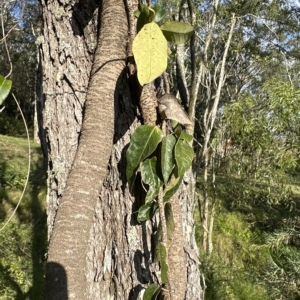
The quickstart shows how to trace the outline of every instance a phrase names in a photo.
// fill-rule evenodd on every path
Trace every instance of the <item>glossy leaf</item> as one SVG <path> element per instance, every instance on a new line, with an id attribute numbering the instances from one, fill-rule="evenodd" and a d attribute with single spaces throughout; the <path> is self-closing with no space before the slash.
<path id="1" fill-rule="evenodd" d="M 175 127 L 174 132 L 175 135 L 178 139 L 183 131 L 182 129 L 182 125 L 179 124 Z"/>
<path id="2" fill-rule="evenodd" d="M 179 177 L 183 176 L 185 172 L 189 169 L 192 163 L 193 157 L 194 155 L 193 150 L 189 143 L 185 140 L 183 139 L 179 139 L 176 144 L 175 147 L 175 158 L 177 166 L 177 177 Z"/>
<path id="3" fill-rule="evenodd" d="M 148 203 L 140 207 L 138 212 L 137 221 L 140 222 L 152 219 L 158 207 L 156 203 L 154 202 L 150 203 Z"/>
<path id="4" fill-rule="evenodd" d="M 193 136 L 192 136 L 187 133 L 183 131 L 180 135 L 179 138 L 180 139 L 182 139 L 188 142 L 188 143 L 192 141 L 193 140 Z"/>
<path id="5" fill-rule="evenodd" d="M 160 187 L 162 186 L 162 182 L 159 177 L 157 173 L 157 157 L 152 157 L 151 159 L 147 159 L 141 163 L 141 168 L 140 166 L 141 171 L 141 175 L 143 182 L 149 186 L 149 188 L 147 192 L 145 202 L 147 203 L 153 201 L 157 196 L 159 192 Z"/>
<path id="6" fill-rule="evenodd" d="M 126 153 L 127 164 L 126 168 L 126 172 L 127 180 L 129 184 L 130 188 L 132 187 L 137 169 L 142 161 L 154 152 L 157 146 L 162 140 L 162 133 L 160 129 L 156 126 L 142 125 L 136 129 L 131 138 L 130 145 Z"/>
<path id="7" fill-rule="evenodd" d="M 2 104 L 7 97 L 11 89 L 12 83 L 12 81 L 10 80 L 8 80 L 4 77 L 0 75 L 0 105 L 2 105 Z"/>
<path id="8" fill-rule="evenodd" d="M 192 35 L 194 31 L 194 28 L 190 24 L 176 21 L 166 21 L 161 27 L 161 29 L 166 39 L 173 44 L 184 44 Z"/>
<path id="9" fill-rule="evenodd" d="M 155 18 L 155 11 L 152 9 L 148 7 L 148 5 L 141 4 L 141 10 L 138 15 L 137 26 L 137 32 L 139 32 L 145 24 L 152 22 Z"/>
<path id="10" fill-rule="evenodd" d="M 143 300 L 155 300 L 155 296 L 160 292 L 161 288 L 158 284 L 155 283 L 151 284 L 151 285 L 147 287 L 143 296 Z"/>
<path id="11" fill-rule="evenodd" d="M 167 252 L 165 246 L 161 243 L 159 243 L 160 262 L 161 266 L 161 279 L 163 284 L 165 284 L 168 280 L 168 266 L 166 262 L 167 258 Z"/>
<path id="12" fill-rule="evenodd" d="M 183 176 L 177 177 L 173 174 L 171 177 L 164 190 L 163 201 L 165 202 L 167 201 L 175 194 L 179 187 L 181 183 Z"/>
<path id="13" fill-rule="evenodd" d="M 136 64 L 137 64 L 137 71 L 138 79 L 141 85 L 143 85 L 152 81 L 162 74 L 166 70 L 167 64 L 167 53 L 168 51 L 167 42 L 158 25 L 153 22 L 145 24 L 142 28 L 138 33 L 133 42 L 133 52 Z"/>
<path id="14" fill-rule="evenodd" d="M 174 147 L 176 143 L 176 138 L 172 135 L 168 135 L 162 139 L 161 156 L 161 165 L 162 173 L 165 185 L 168 182 L 170 175 L 174 167 L 175 162 L 174 153 Z"/>
<path id="15" fill-rule="evenodd" d="M 157 23 L 160 22 L 163 18 L 166 12 L 165 10 L 161 9 L 161 6 L 157 3 L 153 6 L 153 10 L 155 11 L 155 20 L 153 20 Z"/>

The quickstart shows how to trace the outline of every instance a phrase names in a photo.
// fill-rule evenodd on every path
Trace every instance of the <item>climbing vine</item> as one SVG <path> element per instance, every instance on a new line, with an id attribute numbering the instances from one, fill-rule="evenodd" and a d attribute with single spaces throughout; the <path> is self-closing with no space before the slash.
<path id="1" fill-rule="evenodd" d="M 190 167 L 193 159 L 193 150 L 190 144 L 192 140 L 192 136 L 183 131 L 181 125 L 177 125 L 173 133 L 166 135 L 156 126 L 142 125 L 136 129 L 132 136 L 129 148 L 126 153 L 127 163 L 126 173 L 128 182 L 131 188 L 134 184 L 137 172 L 140 173 L 143 186 L 147 190 L 143 205 L 139 208 L 137 219 L 140 222 L 152 219 L 158 211 L 160 222 L 157 234 L 157 242 L 154 261 L 159 262 L 161 267 L 161 284 L 167 284 L 168 272 L 167 256 L 169 244 L 171 240 L 174 223 L 171 205 L 168 202 L 176 192 L 180 185 L 184 174 Z M 152 284 L 146 289 L 143 300 L 151 299 L 160 292 L 161 288 L 158 284 Z M 162 204 L 163 210 L 159 209 Z M 166 233 L 166 238 L 163 237 Z"/>
<path id="2" fill-rule="evenodd" d="M 141 182 L 146 191 L 143 205 L 139 208 L 137 218 L 138 222 L 150 220 L 158 213 L 159 217 L 159 224 L 156 236 L 157 242 L 155 246 L 154 261 L 160 264 L 161 273 L 160 284 L 154 283 L 147 288 L 143 296 L 144 300 L 157 299 L 159 294 L 170 293 L 169 272 L 172 272 L 172 267 L 168 262 L 168 250 L 171 245 L 174 228 L 176 221 L 173 217 L 172 206 L 169 201 L 174 195 L 181 184 L 184 174 L 191 166 L 194 154 L 191 144 L 193 137 L 185 132 L 179 123 L 172 123 L 173 127 L 167 130 L 164 124 L 161 129 L 157 126 L 145 124 L 139 127 L 133 133 L 129 147 L 126 153 L 127 162 L 126 175 L 131 190 L 136 183 L 137 173 L 140 173 Z M 168 42 L 175 44 L 181 44 L 187 41 L 193 33 L 193 27 L 188 24 L 174 21 L 166 22 L 159 27 L 156 23 L 162 19 L 164 12 L 157 4 L 152 8 L 141 3 L 140 10 L 134 13 L 138 17 L 137 26 L 138 33 L 133 42 L 133 53 L 137 68 L 137 75 L 139 83 L 143 86 L 148 84 L 161 75 L 167 69 L 168 49 Z M 168 96 L 172 101 L 161 101 L 165 105 L 179 105 L 175 97 Z M 179 121 L 177 117 L 173 118 L 171 114 L 165 114 L 164 118 Z M 185 119 L 185 124 L 191 124 L 190 119 Z"/>

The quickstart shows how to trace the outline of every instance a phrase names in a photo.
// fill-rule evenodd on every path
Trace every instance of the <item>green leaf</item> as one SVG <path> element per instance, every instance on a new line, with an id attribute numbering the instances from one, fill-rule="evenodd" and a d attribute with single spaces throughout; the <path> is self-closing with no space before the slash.
<path id="1" fill-rule="evenodd" d="M 141 4 L 141 10 L 138 17 L 137 24 L 137 32 L 139 32 L 145 24 L 152 22 L 155 18 L 155 11 L 152 9 L 148 7 L 148 5 Z"/>
<path id="2" fill-rule="evenodd" d="M 176 144 L 175 147 L 175 158 L 177 166 L 177 177 L 179 177 L 183 176 L 185 172 L 189 169 L 192 163 L 193 157 L 194 155 L 193 150 L 189 143 L 185 140 L 183 139 L 179 139 Z"/>
<path id="3" fill-rule="evenodd" d="M 146 158 L 153 153 L 162 139 L 162 133 L 160 129 L 156 126 L 142 125 L 136 129 L 131 138 L 130 145 L 126 153 L 127 164 L 126 168 L 126 172 L 127 180 L 131 189 L 135 178 L 135 174 L 140 163 Z"/>
<path id="4" fill-rule="evenodd" d="M 151 285 L 147 287 L 143 296 L 143 300 L 155 300 L 156 295 L 160 292 L 161 288 L 158 284 L 155 283 L 151 284 Z"/>
<path id="5" fill-rule="evenodd" d="M 174 44 L 184 44 L 192 35 L 194 31 L 194 27 L 189 24 L 181 22 L 175 21 L 166 21 L 161 27 L 161 29 L 164 35 L 167 40 L 168 41 Z"/>
<path id="6" fill-rule="evenodd" d="M 161 264 L 161 276 L 162 284 L 165 284 L 168 280 L 168 266 L 166 262 L 167 258 L 167 252 L 165 246 L 161 243 L 159 243 L 160 262 Z"/>
<path id="7" fill-rule="evenodd" d="M 153 10 L 155 11 L 155 17 L 154 21 L 157 23 L 161 21 L 165 15 L 166 11 L 160 8 L 162 7 L 157 3 L 153 6 Z"/>
<path id="8" fill-rule="evenodd" d="M 170 175 L 174 167 L 175 162 L 174 153 L 174 147 L 176 143 L 176 138 L 172 135 L 168 135 L 162 139 L 161 156 L 161 165 L 162 173 L 165 185 L 168 182 Z"/>
<path id="9" fill-rule="evenodd" d="M 193 140 L 193 136 L 183 131 L 180 135 L 179 138 L 180 139 L 182 139 L 188 142 L 189 143 Z"/>
<path id="10" fill-rule="evenodd" d="M 143 182 L 147 184 L 149 187 L 146 197 L 145 202 L 147 203 L 153 201 L 157 196 L 159 192 L 160 187 L 162 186 L 162 182 L 159 177 L 157 173 L 157 157 L 152 157 L 151 159 L 147 159 L 141 163 L 141 168 L 140 166 L 141 171 L 141 175 Z"/>
<path id="11" fill-rule="evenodd" d="M 181 183 L 183 176 L 177 177 L 173 174 L 172 175 L 164 190 L 163 201 L 165 202 L 169 200 L 175 193 L 178 189 Z"/>
<path id="12" fill-rule="evenodd" d="M 142 28 L 138 33 L 133 42 L 133 52 L 136 64 L 137 64 L 138 79 L 141 85 L 147 84 L 155 79 L 159 76 L 166 70 L 167 64 L 167 53 L 168 51 L 167 42 L 158 25 L 153 22 L 145 24 Z"/>
<path id="13" fill-rule="evenodd" d="M 148 220 L 150 220 L 153 216 L 157 208 L 157 204 L 154 202 L 150 203 L 148 203 L 140 207 L 138 212 L 137 221 L 140 222 Z"/>
<path id="14" fill-rule="evenodd" d="M 175 134 L 178 139 L 183 131 L 182 128 L 182 127 L 179 123 L 175 128 L 174 130 L 174 134 Z"/>
<path id="15" fill-rule="evenodd" d="M 12 81 L 10 80 L 8 80 L 4 77 L 0 75 L 0 105 L 2 105 L 2 104 L 7 97 L 11 89 L 12 83 Z"/>
<path id="16" fill-rule="evenodd" d="M 139 17 L 141 12 L 139 10 L 135 10 L 134 13 L 135 17 L 139 18 L 137 17 Z"/>

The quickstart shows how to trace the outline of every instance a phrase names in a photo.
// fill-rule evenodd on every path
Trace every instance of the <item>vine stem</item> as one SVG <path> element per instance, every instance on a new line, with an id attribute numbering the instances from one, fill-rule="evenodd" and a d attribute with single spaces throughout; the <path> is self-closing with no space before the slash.
<path id="1" fill-rule="evenodd" d="M 14 94 L 12 92 L 12 95 L 20 111 L 20 113 L 22 117 L 26 131 L 28 144 L 28 168 L 26 181 L 21 195 L 19 200 L 14 210 L 9 218 L 5 223 L 0 230 L 0 232 L 4 230 L 4 229 L 11 220 L 15 214 L 22 200 L 28 184 L 30 172 L 31 158 L 31 153 L 30 140 L 29 133 L 25 118 L 21 108 Z"/>
<path id="2" fill-rule="evenodd" d="M 165 214 L 164 210 L 163 195 L 163 189 L 161 186 L 159 192 L 158 196 L 158 200 L 159 214 L 162 231 L 162 243 L 165 247 L 167 252 L 168 237 L 167 234 L 167 228 Z M 167 256 L 168 258 L 168 255 Z"/>
<path id="3" fill-rule="evenodd" d="M 159 215 L 162 233 L 162 240 L 161 242 L 165 248 L 166 252 L 166 258 L 165 262 L 169 267 L 168 250 L 168 243 L 167 226 L 166 222 L 164 206 L 163 197 L 163 189 L 161 186 L 159 191 L 158 198 Z M 165 285 L 165 288 L 162 288 L 162 298 L 160 299 L 172 299 L 171 290 L 169 280 L 169 273 L 167 276 L 168 279 Z"/>

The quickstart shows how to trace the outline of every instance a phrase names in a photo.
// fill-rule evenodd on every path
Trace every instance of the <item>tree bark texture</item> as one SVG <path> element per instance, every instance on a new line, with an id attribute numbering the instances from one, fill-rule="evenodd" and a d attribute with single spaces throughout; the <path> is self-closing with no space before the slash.
<path id="1" fill-rule="evenodd" d="M 39 37 L 40 46 L 42 57 L 43 89 L 39 89 L 39 99 L 43 99 L 43 134 L 47 143 L 48 157 L 48 192 L 47 196 L 48 210 L 48 236 L 51 236 L 53 224 L 58 204 L 63 193 L 77 148 L 82 122 L 83 111 L 92 63 L 93 55 L 93 49 L 91 45 L 96 45 L 97 21 L 96 0 L 86 1 L 86 4 L 75 4 L 75 1 L 49 1 L 41 0 L 43 15 L 43 36 Z"/>
<path id="2" fill-rule="evenodd" d="M 114 0 L 104 0 L 101 5 L 99 41 L 96 49 L 85 105 L 83 122 L 77 151 L 55 219 L 53 230 L 50 239 L 46 279 L 47 294 L 49 299 L 63 299 L 65 291 L 63 284 L 67 280 L 67 290 L 69 299 L 86 299 L 85 291 L 86 285 L 86 251 L 88 237 L 95 205 L 100 189 L 102 181 L 105 177 L 113 143 L 115 115 L 114 102 L 118 100 L 119 81 L 125 66 L 127 34 L 128 26 L 124 3 Z M 61 287 L 60 291 L 57 287 L 57 283 Z"/>
<path id="3" fill-rule="evenodd" d="M 137 211 L 141 204 L 143 189 L 137 186 L 133 194 L 129 193 L 125 176 L 126 161 L 125 154 L 132 133 L 139 124 L 140 116 L 135 99 L 128 84 L 128 79 L 124 70 L 126 50 L 125 45 L 128 39 L 128 24 L 123 1 L 105 0 L 101 1 L 93 0 L 78 1 L 64 0 L 41 0 L 43 11 L 44 29 L 41 47 L 43 71 L 43 88 L 40 92 L 43 100 L 43 134 L 47 143 L 48 161 L 48 223 L 50 243 L 47 272 L 48 299 L 141 299 L 145 288 L 151 283 L 157 281 L 157 267 L 152 264 L 153 232 L 156 228 L 155 222 L 144 222 L 140 224 L 136 223 Z M 187 189 L 180 192 L 179 197 L 183 213 L 183 226 L 185 234 L 185 252 L 188 284 L 185 299 L 202 299 L 201 292 L 197 249 L 195 244 L 192 208 Z M 97 17 L 99 4 L 101 10 L 99 29 L 100 38 L 94 65 L 92 70 L 93 56 L 97 39 Z M 109 43 L 112 48 L 105 48 Z"/>

